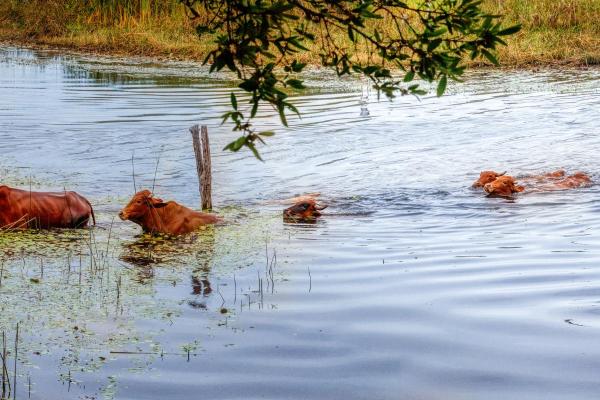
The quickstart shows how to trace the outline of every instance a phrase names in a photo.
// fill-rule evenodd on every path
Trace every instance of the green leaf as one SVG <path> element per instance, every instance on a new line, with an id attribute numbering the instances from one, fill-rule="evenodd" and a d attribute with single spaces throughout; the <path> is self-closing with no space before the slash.
<path id="1" fill-rule="evenodd" d="M 498 61 L 494 55 L 487 50 L 486 49 L 482 49 L 481 51 L 484 56 L 492 63 L 497 66 L 498 65 L 499 65 Z"/>
<path id="2" fill-rule="evenodd" d="M 443 75 L 438 84 L 437 89 L 437 95 L 438 97 L 442 96 L 445 91 L 447 84 L 447 76 L 445 75 Z"/>
<path id="3" fill-rule="evenodd" d="M 199 24 L 196 28 L 196 32 L 198 36 L 202 36 L 202 35 L 207 33 L 211 33 L 212 31 L 208 26 L 200 25 Z"/>
<path id="4" fill-rule="evenodd" d="M 300 117 L 300 115 L 299 111 L 293 104 L 289 103 L 285 103 L 285 106 L 293 112 L 298 116 Z"/>
<path id="5" fill-rule="evenodd" d="M 271 131 L 265 131 L 258 133 L 258 134 L 265 137 L 271 137 L 275 135 L 275 132 Z"/>
<path id="6" fill-rule="evenodd" d="M 244 136 L 242 136 L 233 142 L 233 145 L 231 149 L 232 151 L 237 152 L 246 142 L 246 137 Z"/>
<path id="7" fill-rule="evenodd" d="M 289 44 L 290 44 L 299 49 L 306 51 L 309 51 L 307 50 L 309 49 L 302 45 L 301 40 L 298 39 L 298 37 L 290 37 L 288 40 Z"/>
<path id="8" fill-rule="evenodd" d="M 413 80 L 415 75 L 415 72 L 411 70 L 412 71 L 407 72 L 407 73 L 404 77 L 403 81 L 405 82 L 409 82 Z"/>
<path id="9" fill-rule="evenodd" d="M 258 107 L 259 105 L 257 100 L 253 100 L 253 105 L 251 111 L 251 118 L 254 118 L 256 116 L 258 109 Z"/>
<path id="10" fill-rule="evenodd" d="M 285 116 L 283 105 L 279 105 L 281 106 L 278 106 L 278 111 L 280 118 L 281 121 L 283 125 L 287 127 L 288 125 L 287 120 Z"/>
<path id="11" fill-rule="evenodd" d="M 304 89 L 303 81 L 296 79 L 289 79 L 284 83 L 289 86 L 295 89 Z"/>
<path id="12" fill-rule="evenodd" d="M 497 33 L 497 35 L 502 36 L 510 35 L 520 31 L 522 25 L 518 24 L 502 30 Z"/>
<path id="13" fill-rule="evenodd" d="M 506 43 L 508 42 L 506 42 L 498 37 L 495 37 L 494 40 L 499 43 L 505 46 L 509 45 Z"/>
<path id="14" fill-rule="evenodd" d="M 447 32 L 447 28 L 443 27 L 440 28 L 434 31 L 428 36 L 433 37 L 439 36 Z"/>
<path id="15" fill-rule="evenodd" d="M 486 16 L 483 23 L 482 28 L 484 30 L 488 30 L 490 28 L 492 21 L 492 17 L 490 16 Z"/>
<path id="16" fill-rule="evenodd" d="M 237 100 L 235 95 L 232 91 L 230 95 L 231 103 L 232 107 L 236 110 L 237 110 Z"/>
<path id="17" fill-rule="evenodd" d="M 302 71 L 306 65 L 305 63 L 301 63 L 294 60 L 291 65 L 291 70 L 294 72 L 298 73 Z"/>
<path id="18" fill-rule="evenodd" d="M 434 50 L 442 43 L 442 39 L 440 38 L 439 38 L 432 41 L 428 44 L 427 50 L 428 52 L 432 52 Z"/>
<path id="19" fill-rule="evenodd" d="M 261 157 L 255 146 L 252 142 L 247 142 L 246 145 L 252 152 L 257 159 L 264 162 L 264 161 Z"/>
<path id="20" fill-rule="evenodd" d="M 246 79 L 248 80 L 244 80 L 240 85 L 239 83 L 238 87 L 248 92 L 252 92 L 257 89 L 258 86 L 256 81 L 253 79 Z"/>
<path id="21" fill-rule="evenodd" d="M 370 65 L 364 68 L 363 69 L 363 73 L 366 75 L 370 75 L 372 74 L 379 69 L 379 66 L 374 65 Z"/>

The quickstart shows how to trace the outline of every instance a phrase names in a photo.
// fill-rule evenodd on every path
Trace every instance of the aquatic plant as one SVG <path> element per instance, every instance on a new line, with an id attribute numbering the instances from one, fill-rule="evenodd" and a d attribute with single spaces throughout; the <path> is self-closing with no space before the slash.
<path id="1" fill-rule="evenodd" d="M 10 382 L 13 382 L 12 367 L 14 361 L 15 327 L 18 322 L 20 331 L 17 378 L 20 390 L 30 384 L 29 390 L 36 391 L 28 371 L 38 366 L 50 364 L 52 373 L 65 384 L 77 386 L 86 382 L 86 375 L 96 373 L 117 357 L 126 357 L 131 363 L 131 370 L 145 371 L 156 358 L 170 355 L 185 358 L 195 355 L 202 336 L 201 332 L 184 344 L 173 343 L 159 331 L 139 330 L 138 321 L 162 321 L 171 325 L 181 313 L 181 308 L 201 304 L 204 310 L 213 310 L 207 317 L 217 326 L 224 320 L 235 318 L 236 304 L 247 307 L 253 302 L 262 307 L 264 290 L 258 281 L 253 289 L 239 270 L 246 269 L 259 259 L 262 272 L 264 260 L 264 243 L 259 240 L 280 225 L 280 215 L 247 214 L 246 210 L 230 207 L 224 211 L 227 220 L 244 222 L 215 227 L 210 226 L 193 234 L 176 238 L 157 235 L 134 235 L 138 229 L 131 224 L 113 220 L 113 216 L 102 212 L 97 213 L 99 227 L 85 230 L 33 230 L 0 232 L 0 333 L 5 331 L 7 348 L 6 359 L 10 368 Z M 204 287 L 201 293 L 184 298 L 165 298 L 158 292 L 157 287 L 189 282 L 191 276 L 193 290 L 196 281 Z M 98 390 L 104 398 L 113 398 L 118 388 L 118 378 L 110 374 Z M 236 279 L 240 286 L 232 285 L 226 292 L 220 279 Z M 263 282 L 269 274 L 273 285 L 273 264 L 264 273 Z M 256 280 L 255 270 L 250 270 L 251 282 Z"/>

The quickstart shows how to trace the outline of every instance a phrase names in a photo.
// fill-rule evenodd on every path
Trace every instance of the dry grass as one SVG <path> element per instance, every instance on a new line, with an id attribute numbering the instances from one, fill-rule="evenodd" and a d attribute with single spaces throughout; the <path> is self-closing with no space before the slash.
<path id="1" fill-rule="evenodd" d="M 509 46 L 500 49 L 500 58 L 504 65 L 518 66 L 536 64 L 551 64 L 555 63 L 581 65 L 600 65 L 600 0 L 487 0 L 486 5 L 492 12 L 505 15 L 506 23 L 521 23 L 523 28 L 518 34 L 508 40 Z"/>
<path id="2" fill-rule="evenodd" d="M 98 53 L 151 56 L 161 58 L 202 60 L 211 45 L 211 37 L 198 38 L 183 9 L 175 0 L 94 0 L 103 6 L 83 6 L 81 0 L 0 0 L 0 39 L 45 46 L 68 48 Z M 600 64 L 600 0 L 486 0 L 485 6 L 491 12 L 505 15 L 506 24 L 521 23 L 523 27 L 522 31 L 508 39 L 509 46 L 498 51 L 503 66 L 514 67 L 561 64 L 582 65 Z M 321 43 L 317 41 L 312 46 L 314 50 L 301 55 L 304 62 L 319 63 L 317 56 Z"/>
<path id="3" fill-rule="evenodd" d="M 14 0 L 0 0 L 0 15 L 5 15 L 4 21 L 0 18 L 0 39 L 13 42 L 19 42 L 41 46 L 57 47 L 87 51 L 94 53 L 108 53 L 118 55 L 134 55 L 186 59 L 202 59 L 210 42 L 209 38 L 200 41 L 180 6 L 175 7 L 167 13 L 162 13 L 155 15 L 146 12 L 130 14 L 121 7 L 101 11 L 98 7 L 86 8 L 79 4 L 81 0 L 29 0 L 25 2 L 18 2 Z M 109 4 L 110 0 L 103 0 Z M 128 0 L 121 0 L 122 4 Z"/>

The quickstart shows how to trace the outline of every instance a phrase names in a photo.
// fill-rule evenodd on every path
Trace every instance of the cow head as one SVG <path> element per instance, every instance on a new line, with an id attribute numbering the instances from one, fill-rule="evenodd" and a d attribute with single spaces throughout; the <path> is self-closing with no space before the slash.
<path id="1" fill-rule="evenodd" d="M 547 177 L 553 179 L 562 178 L 566 175 L 565 170 L 556 170 L 556 171 L 546 174 Z"/>
<path id="2" fill-rule="evenodd" d="M 327 205 L 319 205 L 312 199 L 301 201 L 288 208 L 283 211 L 283 217 L 286 222 L 308 222 L 315 221 L 317 217 L 321 215 L 320 210 L 326 209 Z"/>
<path id="3" fill-rule="evenodd" d="M 510 176 L 499 176 L 497 179 L 484 185 L 484 191 L 490 195 L 494 195 L 504 197 L 511 197 L 512 193 L 521 192 L 525 190 L 524 186 L 517 185 L 515 179 Z"/>
<path id="4" fill-rule="evenodd" d="M 135 194 L 131 200 L 123 209 L 119 214 L 120 220 L 129 220 L 134 222 L 139 221 L 153 208 L 158 208 L 166 206 L 167 203 L 164 203 L 161 199 L 153 197 L 151 192 L 148 190 L 144 190 Z"/>
<path id="5" fill-rule="evenodd" d="M 474 188 L 484 187 L 487 184 L 492 182 L 497 179 L 497 178 L 505 175 L 507 171 L 500 173 L 498 173 L 494 171 L 482 171 L 478 180 L 475 181 L 472 186 Z"/>

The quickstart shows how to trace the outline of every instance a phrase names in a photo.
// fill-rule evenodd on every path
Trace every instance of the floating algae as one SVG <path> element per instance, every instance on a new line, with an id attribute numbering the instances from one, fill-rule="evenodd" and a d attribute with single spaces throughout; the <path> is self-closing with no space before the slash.
<path id="1" fill-rule="evenodd" d="M 22 168 L 3 165 L 0 165 L 0 180 L 1 184 L 13 187 L 31 188 L 36 189 L 45 186 L 51 182 L 42 180 L 39 177 L 28 174 L 23 174 L 29 170 L 29 168 L 23 167 Z"/>
<path id="2" fill-rule="evenodd" d="M 54 258 L 70 253 L 81 252 L 88 246 L 89 234 L 86 230 L 12 230 L 0 232 L 0 259 L 5 258 L 10 258 L 16 256 L 36 256 Z"/>
<path id="3" fill-rule="evenodd" d="M 169 347 L 177 352 L 177 343 L 158 343 L 153 338 L 157 332 L 139 330 L 137 324 L 142 320 L 175 322 L 183 305 L 208 307 L 206 301 L 196 302 L 195 296 L 207 298 L 214 294 L 222 297 L 217 284 L 216 294 L 212 292 L 209 276 L 230 276 L 231 272 L 252 265 L 254 259 L 263 257 L 264 243 L 268 236 L 280 223 L 279 216 L 255 214 L 236 207 L 228 207 L 220 211 L 227 222 L 220 226 L 208 226 L 193 234 L 177 238 L 161 236 L 139 235 L 140 229 L 136 225 L 115 220 L 114 210 L 122 201 L 109 198 L 102 201 L 96 213 L 98 227 L 78 230 L 13 230 L 0 232 L 0 329 L 8 334 L 14 331 L 16 323 L 20 324 L 19 358 L 21 375 L 35 366 L 49 364 L 58 379 L 73 384 L 86 379 L 79 375 L 98 370 L 113 358 L 111 352 L 132 348 L 146 354 L 135 361 L 135 368 L 144 370 L 157 354 L 161 354 Z M 193 296 L 176 301 L 161 298 L 156 289 L 160 284 L 181 282 L 191 277 Z M 32 177 L 15 178 L 19 171 L 1 170 L 3 181 L 13 185 L 31 183 L 31 187 L 37 188 L 48 184 Z M 217 300 L 213 310 L 218 325 L 224 308 Z M 112 381 L 106 388 L 114 386 Z"/>
<path id="4" fill-rule="evenodd" d="M 114 220 L 114 216 L 102 212 L 96 213 L 100 228 L 76 230 L 18 231 L 0 232 L 0 329 L 10 334 L 18 321 L 21 332 L 19 344 L 19 376 L 35 376 L 38 365 L 49 367 L 58 380 L 80 388 L 85 393 L 86 374 L 99 372 L 119 354 L 131 354 L 129 370 L 144 371 L 159 357 L 165 354 L 179 355 L 183 358 L 193 355 L 202 342 L 201 331 L 184 345 L 162 336 L 160 328 L 140 329 L 142 321 L 163 321 L 168 324 L 176 323 L 183 307 L 199 307 L 212 311 L 205 316 L 215 325 L 223 326 L 223 318 L 235 318 L 235 307 L 226 306 L 221 283 L 211 284 L 211 280 L 229 279 L 236 271 L 245 269 L 259 261 L 263 269 L 265 242 L 282 227 L 279 215 L 254 213 L 248 214 L 245 210 L 231 207 L 221 212 L 227 222 L 223 225 L 206 227 L 193 234 L 175 238 L 157 235 L 137 235 L 140 229 L 132 224 Z M 181 283 L 191 281 L 192 295 L 177 299 L 161 297 L 159 287 Z M 96 388 L 100 396 L 109 398 L 117 392 L 118 378 L 108 374 L 104 383 Z M 259 296 L 258 291 L 248 290 L 247 296 Z"/>
<path id="5" fill-rule="evenodd" d="M 21 331 L 19 359 L 22 366 L 33 366 L 40 357 L 51 356 L 59 349 L 60 356 L 55 366 L 57 377 L 75 382 L 77 373 L 93 371 L 101 367 L 109 356 L 110 350 L 126 344 L 137 343 L 149 339 L 136 330 L 134 321 L 141 316 L 155 319 L 172 318 L 178 311 L 154 298 L 153 287 L 137 283 L 135 271 L 115 264 L 99 248 L 104 246 L 88 240 L 90 231 L 84 231 L 15 232 L 1 234 L 2 282 L 0 289 L 0 329 L 10 333 L 18 320 Z"/>

